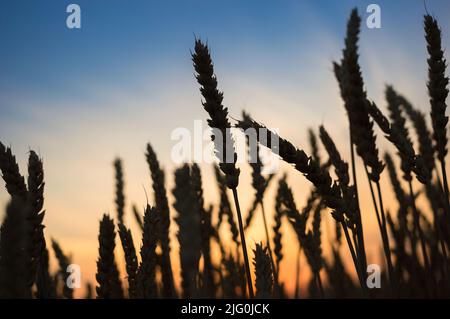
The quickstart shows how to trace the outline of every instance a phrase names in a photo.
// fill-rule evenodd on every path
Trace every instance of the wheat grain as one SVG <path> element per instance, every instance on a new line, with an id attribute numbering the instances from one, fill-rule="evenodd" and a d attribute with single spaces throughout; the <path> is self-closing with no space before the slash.
<path id="1" fill-rule="evenodd" d="M 416 134 L 419 144 L 419 153 L 422 157 L 429 173 L 431 174 L 434 168 L 435 164 L 434 158 L 435 152 L 431 136 L 431 133 L 428 128 L 424 114 L 418 110 L 414 109 L 410 102 L 406 98 L 401 95 L 398 95 L 399 102 L 405 111 L 412 122 L 414 126 Z"/>

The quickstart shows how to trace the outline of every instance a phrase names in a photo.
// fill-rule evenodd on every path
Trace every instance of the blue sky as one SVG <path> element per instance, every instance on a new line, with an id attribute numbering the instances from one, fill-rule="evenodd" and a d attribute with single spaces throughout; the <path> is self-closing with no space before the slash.
<path id="1" fill-rule="evenodd" d="M 381 5 L 382 29 L 369 31 L 363 24 L 360 45 L 361 63 L 368 95 L 384 108 L 383 93 L 385 83 L 392 84 L 419 108 L 428 113 L 426 51 L 421 18 L 425 12 L 423 0 L 369 1 L 210 0 L 168 1 L 66 0 L 2 0 L 0 6 L 0 140 L 13 148 L 22 169 L 26 169 L 27 151 L 31 148 L 38 150 L 44 160 L 46 179 L 47 232 L 70 247 L 77 261 L 89 268 L 91 278 L 95 267 L 97 222 L 102 213 L 114 211 L 112 161 L 116 155 L 124 159 L 127 185 L 128 203 L 145 204 L 144 188 L 149 189 L 149 176 L 144 159 L 145 144 L 151 141 L 168 172 L 175 167 L 170 161 L 171 131 L 178 126 L 192 128 L 194 119 L 206 120 L 190 58 L 195 35 L 209 42 L 219 83 L 232 116 L 238 117 L 244 108 L 269 126 L 279 128 L 282 135 L 301 147 L 306 147 L 308 127 L 324 124 L 345 152 L 347 134 L 345 117 L 330 62 L 340 58 L 347 19 L 351 9 L 356 5 L 365 22 L 367 4 L 374 3 Z M 427 9 L 437 17 L 443 31 L 444 48 L 450 46 L 450 3 L 446 0 L 427 0 Z M 81 6 L 82 30 L 69 30 L 66 26 L 66 5 L 76 3 Z M 250 175 L 242 172 L 243 206 L 250 204 Z M 293 176 L 290 182 L 300 190 L 309 187 L 300 176 Z M 214 186 L 204 189 L 208 198 L 214 199 L 217 194 Z M 6 192 L 0 192 L 0 206 L 7 202 Z M 204 167 L 205 180 L 211 180 L 211 171 Z M 286 263 L 294 263 L 295 255 L 288 257 Z M 249 242 L 257 240 L 261 234 L 255 233 Z M 307 193 L 299 192 L 299 199 Z"/>
<path id="2" fill-rule="evenodd" d="M 102 0 L 77 1 L 82 10 L 82 30 L 70 30 L 65 27 L 66 5 L 75 1 L 3 1 L 0 5 L 0 35 L 3 49 L 0 53 L 2 110 L 13 117 L 17 99 L 55 98 L 74 99 L 90 98 L 92 94 L 87 87 L 94 85 L 139 91 L 139 83 L 143 77 L 155 78 L 167 68 L 190 72 L 189 53 L 195 34 L 210 41 L 217 59 L 222 59 L 222 65 L 251 70 L 264 75 L 262 70 L 284 68 L 295 59 L 295 49 L 301 44 L 312 48 L 320 40 L 313 30 L 325 30 L 337 39 L 341 39 L 349 9 L 357 4 L 362 14 L 367 4 L 374 1 L 257 1 L 253 0 L 211 1 L 200 0 L 180 1 L 136 1 Z M 397 38 L 398 46 L 409 47 L 408 53 L 423 52 L 421 33 L 420 16 L 424 11 L 423 0 L 377 1 L 382 7 L 383 28 L 379 31 L 372 31 L 374 40 L 384 37 L 381 33 Z M 447 1 L 427 1 L 430 11 L 444 18 L 450 7 Z M 251 61 L 263 59 L 264 65 Z M 441 19 L 445 27 L 446 19 Z"/>

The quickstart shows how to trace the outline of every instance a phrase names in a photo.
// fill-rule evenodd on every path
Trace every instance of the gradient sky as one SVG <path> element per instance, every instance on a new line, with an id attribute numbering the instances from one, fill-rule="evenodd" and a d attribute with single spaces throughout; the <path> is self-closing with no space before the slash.
<path id="1" fill-rule="evenodd" d="M 193 128 L 193 120 L 200 119 L 206 125 L 190 57 L 195 35 L 209 41 L 220 87 L 225 93 L 225 102 L 234 118 L 244 109 L 269 126 L 279 128 L 280 134 L 301 147 L 308 149 L 306 129 L 323 123 L 347 155 L 347 126 L 337 86 L 332 71 L 331 62 L 340 58 L 346 22 L 352 7 L 357 6 L 365 22 L 367 4 L 374 3 L 381 5 L 382 29 L 367 29 L 363 23 L 361 38 L 361 64 L 369 97 L 384 107 L 383 92 L 385 83 L 392 84 L 418 107 L 428 113 L 426 53 L 422 24 L 425 8 L 422 0 L 387 1 L 272 1 L 257 0 L 121 1 L 117 0 L 39 1 L 8 0 L 0 2 L 0 140 L 12 147 L 25 173 L 27 152 L 31 148 L 37 150 L 44 160 L 46 175 L 46 234 L 56 238 L 85 272 L 84 280 L 94 280 L 98 221 L 104 212 L 114 213 L 112 161 L 117 155 L 124 159 L 128 209 L 131 203 L 145 204 L 145 189 L 150 192 L 150 179 L 144 156 L 145 144 L 151 141 L 168 173 L 175 169 L 169 155 L 174 142 L 169 137 L 175 127 Z M 443 46 L 450 45 L 450 1 L 427 0 L 427 9 L 437 17 L 443 31 Z M 81 6 L 82 27 L 79 31 L 66 28 L 66 7 L 71 2 Z M 298 173 L 288 170 L 300 205 L 310 187 Z M 244 207 L 248 207 L 253 196 L 248 170 L 243 172 L 240 191 Z M 379 254 L 379 237 L 373 226 L 366 231 L 373 261 Z M 217 197 L 209 166 L 204 168 L 207 201 L 214 201 Z M 296 247 L 287 246 L 285 279 L 293 274 Z M 249 247 L 264 237 L 256 228 L 250 233 Z M 374 225 L 373 212 L 369 211 L 364 218 L 368 225 Z M 4 206 L 8 199 L 6 192 L 0 191 L 0 205 Z M 370 210 L 369 198 L 364 194 L 363 203 Z M 168 189 L 172 189 L 172 177 L 168 175 Z M 381 149 L 385 142 L 379 137 Z M 287 244 L 291 234 L 284 239 Z"/>

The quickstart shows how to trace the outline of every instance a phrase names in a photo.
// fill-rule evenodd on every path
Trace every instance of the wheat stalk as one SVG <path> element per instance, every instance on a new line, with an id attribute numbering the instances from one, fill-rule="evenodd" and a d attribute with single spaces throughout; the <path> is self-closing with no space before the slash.
<path id="1" fill-rule="evenodd" d="M 43 221 L 45 214 L 43 210 L 44 200 L 44 186 L 45 188 L 43 162 L 35 152 L 31 150 L 29 155 L 28 166 L 28 177 L 27 181 L 28 187 L 28 200 L 31 206 L 30 213 L 28 217 L 30 226 L 30 253 L 32 257 L 32 262 L 30 266 L 30 288 L 36 281 L 38 292 L 42 298 L 48 297 L 52 297 L 53 284 L 48 272 L 48 252 L 46 246 Z"/>
<path id="2" fill-rule="evenodd" d="M 100 229 L 98 238 L 99 242 L 99 257 L 97 261 L 97 269 L 96 278 L 98 285 L 96 288 L 97 298 L 104 299 L 118 299 L 123 298 L 123 294 L 122 285 L 119 276 L 119 272 L 116 263 L 114 254 L 115 244 L 115 229 L 114 222 L 110 217 L 105 214 L 100 222 Z"/>
<path id="3" fill-rule="evenodd" d="M 142 238 L 142 243 L 140 251 L 141 259 L 137 274 L 137 294 L 138 298 L 157 298 L 157 293 L 156 273 L 157 257 L 156 248 L 158 241 L 158 228 L 160 215 L 157 209 L 148 205 L 146 206 L 144 217 L 144 226 Z"/>
<path id="4" fill-rule="evenodd" d="M 126 228 L 124 224 L 119 224 L 118 227 L 119 231 L 118 231 L 124 253 L 126 264 L 126 269 L 128 277 L 128 294 L 130 298 L 137 298 L 137 280 L 138 262 L 135 248 L 131 232 L 128 228 Z"/>
<path id="5" fill-rule="evenodd" d="M 201 230 L 201 241 L 203 260 L 203 269 L 202 284 L 203 282 L 202 293 L 206 296 L 210 296 L 215 295 L 215 287 L 213 271 L 213 267 L 211 253 L 211 246 L 210 242 L 211 238 L 214 234 L 214 230 L 211 224 L 212 207 L 205 209 L 204 204 L 202 181 L 200 167 L 194 163 L 191 168 L 192 187 L 193 187 L 195 197 L 199 207 Z"/>
<path id="6" fill-rule="evenodd" d="M 273 227 L 273 232 L 274 236 L 273 238 L 274 244 L 274 248 L 275 262 L 277 271 L 277 275 L 279 274 L 280 264 L 283 258 L 282 247 L 282 234 L 280 230 L 282 222 L 282 218 L 284 215 L 284 211 L 282 206 L 283 204 L 283 195 L 284 197 L 283 191 L 282 184 L 285 180 L 287 176 L 283 176 L 280 180 L 278 184 L 278 189 L 276 194 L 275 203 L 275 223 Z M 279 283 L 279 278 L 276 275 L 275 281 Z"/>
<path id="7" fill-rule="evenodd" d="M 253 264 L 255 268 L 255 274 L 256 298 L 273 298 L 273 272 L 271 264 L 270 257 L 268 253 L 267 247 L 263 247 L 262 243 L 258 244 L 257 242 L 254 252 L 254 257 Z"/>
<path id="8" fill-rule="evenodd" d="M 175 200 L 174 207 L 178 213 L 176 219 L 179 229 L 177 236 L 180 244 L 180 255 L 183 295 L 186 298 L 191 298 L 196 296 L 198 292 L 196 280 L 198 275 L 199 267 L 199 262 L 202 246 L 200 235 L 201 231 L 200 210 L 199 204 L 196 200 L 192 183 L 190 167 L 186 164 L 175 171 L 175 186 L 173 193 Z"/>
<path id="9" fill-rule="evenodd" d="M 266 180 L 262 175 L 262 171 L 263 165 L 260 158 L 259 151 L 259 147 L 258 143 L 251 143 L 250 139 L 251 137 L 247 135 L 247 146 L 249 150 L 250 157 L 249 158 L 249 163 L 252 169 L 252 185 L 255 191 L 255 203 L 259 203 L 261 208 L 263 222 L 266 238 L 266 243 L 272 266 L 275 276 L 275 278 L 278 278 L 277 273 L 277 269 L 274 262 L 272 250 L 270 242 L 270 238 L 265 210 L 263 200 L 264 193 L 270 181 L 270 177 Z M 249 226 L 253 215 L 254 210 L 252 209 L 249 213 L 246 220 L 244 229 Z M 243 118 L 250 118 L 244 111 L 243 113 Z M 277 285 L 277 282 L 274 283 Z"/>
<path id="10" fill-rule="evenodd" d="M 433 131 L 433 137 L 436 143 L 436 147 L 441 166 L 443 180 L 446 197 L 446 201 L 448 201 L 449 195 L 449 191 L 446 173 L 445 158 L 447 151 L 447 128 L 448 118 L 445 113 L 447 108 L 446 101 L 449 92 L 448 88 L 449 78 L 445 75 L 446 67 L 446 61 L 443 55 L 444 54 L 441 42 L 441 31 L 436 20 L 431 15 L 424 15 L 424 25 L 425 35 L 429 57 L 427 61 L 428 63 L 428 81 L 427 85 L 430 98 L 431 110 L 431 116 Z"/>
<path id="11" fill-rule="evenodd" d="M 237 251 L 240 245 L 239 238 L 239 231 L 235 221 L 234 217 L 228 197 L 227 192 L 226 180 L 224 176 L 221 172 L 217 165 L 214 165 L 214 169 L 215 175 L 219 189 L 220 194 L 219 215 L 219 219 L 216 227 L 218 230 L 220 226 L 224 217 L 226 217 L 232 237 L 233 242 L 236 244 Z"/>
<path id="12" fill-rule="evenodd" d="M 194 53 L 192 55 L 194 67 L 197 73 L 196 77 L 198 82 L 201 86 L 200 90 L 204 98 L 203 106 L 209 115 L 208 124 L 213 130 L 216 129 L 220 131 L 222 140 L 214 135 L 210 136 L 214 142 L 216 155 L 219 160 L 219 167 L 225 175 L 227 187 L 232 190 L 237 214 L 241 243 L 244 259 L 244 263 L 249 294 L 250 298 L 254 296 L 251 278 L 250 268 L 240 207 L 237 190 L 240 171 L 236 166 L 237 156 L 234 149 L 234 141 L 230 131 L 231 125 L 228 119 L 228 109 L 222 105 L 223 95 L 217 88 L 217 80 L 214 74 L 214 70 L 208 47 L 199 40 L 196 40 Z"/>
<path id="13" fill-rule="evenodd" d="M 168 203 L 165 182 L 165 175 L 163 170 L 160 166 L 157 156 L 151 145 L 147 144 L 146 160 L 150 170 L 153 183 L 152 185 L 154 193 L 156 206 L 157 210 L 160 215 L 159 222 L 160 223 L 159 230 L 159 240 L 162 251 L 162 274 L 163 280 L 164 296 L 168 298 L 172 298 L 176 296 L 170 254 L 170 240 L 169 236 L 170 224 L 170 211 Z"/>

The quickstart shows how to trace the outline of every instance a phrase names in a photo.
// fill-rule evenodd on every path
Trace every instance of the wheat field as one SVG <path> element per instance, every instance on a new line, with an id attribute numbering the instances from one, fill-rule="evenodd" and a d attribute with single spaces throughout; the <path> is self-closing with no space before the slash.
<path id="1" fill-rule="evenodd" d="M 258 114 L 243 113 L 240 119 L 230 117 L 228 108 L 223 105 L 223 97 L 208 45 L 197 37 L 191 51 L 193 68 L 200 92 L 208 125 L 222 133 L 224 141 L 233 141 L 225 148 L 221 148 L 218 139 L 212 139 L 218 159 L 230 157 L 235 161 L 219 161 L 213 167 L 219 197 L 217 202 L 209 204 L 204 195 L 204 182 L 199 164 L 190 162 L 180 166 L 173 172 L 174 187 L 169 189 L 166 183 L 166 171 L 150 141 L 146 146 L 145 157 L 152 183 L 147 202 L 126 209 L 125 168 L 121 158 L 112 159 L 115 183 L 115 213 L 102 216 L 98 226 L 98 252 L 95 281 L 86 284 L 84 298 L 116 299 L 183 298 L 450 298 L 450 202 L 447 175 L 447 110 L 448 81 L 444 47 L 438 21 L 428 13 L 423 16 L 423 23 L 428 59 L 422 62 L 429 68 L 426 86 L 429 97 L 428 111 L 423 112 L 390 84 L 385 87 L 386 110 L 381 109 L 367 94 L 359 61 L 360 16 L 355 8 L 348 18 L 341 59 L 331 64 L 342 101 L 340 108 L 347 116 L 349 154 L 342 152 L 343 146 L 335 144 L 332 132 L 320 124 L 302 133 L 308 136 L 309 146 L 298 147 L 258 121 Z M 38 152 L 30 150 L 28 157 L 28 172 L 21 172 L 12 149 L 0 142 L 0 171 L 10 200 L 4 212 L 0 233 L 0 298 L 73 299 L 75 293 L 68 283 L 71 279 L 70 265 L 77 262 L 71 258 L 70 249 L 51 237 L 52 229 L 45 227 L 45 166 Z M 232 128 L 258 131 L 258 143 L 247 147 L 256 147 L 256 158 L 248 165 L 238 165 Z M 290 166 L 288 171 L 263 175 L 264 164 L 259 156 L 261 149 L 271 149 L 269 136 L 276 136 L 279 142 L 276 155 Z M 296 272 L 285 275 L 281 266 L 286 249 L 285 232 L 287 226 L 295 235 L 295 242 L 289 242 L 296 251 Z M 379 278 L 381 285 L 376 287 L 366 248 L 376 244 L 381 258 Z M 362 219 L 363 214 L 373 214 L 376 220 L 377 241 L 368 243 Z M 259 226 L 265 238 L 260 243 L 249 240 L 247 231 L 257 217 L 261 219 Z M 291 186 L 288 177 L 295 174 L 303 176 L 310 184 L 310 189 L 297 189 Z M 249 169 L 253 194 L 240 192 L 242 171 Z M 274 208 L 266 204 L 270 186 L 275 189 Z M 250 196 L 250 210 L 243 210 L 240 205 L 244 196 Z M 363 211 L 360 198 L 370 198 L 371 210 Z M 171 253 L 174 243 L 170 234 L 176 228 L 177 255 Z M 378 146 L 383 141 L 389 143 L 389 152 L 381 153 Z M 288 278 L 295 288 L 293 293 L 288 292 L 284 278 Z M 303 272 L 309 274 L 307 286 L 299 284 Z M 387 205 L 387 194 L 393 194 L 396 203 Z M 307 199 L 302 203 L 295 200 L 298 191 Z M 369 194 L 361 194 L 363 184 L 369 183 Z M 330 221 L 327 238 L 323 236 L 326 220 Z M 390 189 L 382 188 L 381 180 L 389 181 Z M 425 198 L 426 205 L 418 205 L 418 196 Z M 300 259 L 305 259 L 308 270 L 300 267 Z M 174 267 L 174 257 L 181 266 Z M 53 260 L 58 267 L 50 267 Z"/>

